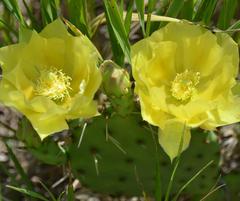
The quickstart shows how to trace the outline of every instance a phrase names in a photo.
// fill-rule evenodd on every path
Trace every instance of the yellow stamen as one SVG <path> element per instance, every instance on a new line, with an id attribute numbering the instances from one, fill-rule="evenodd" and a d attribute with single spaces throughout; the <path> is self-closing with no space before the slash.
<path id="1" fill-rule="evenodd" d="M 171 88 L 172 96 L 178 100 L 183 101 L 184 101 L 192 97 L 193 94 L 196 89 L 196 85 L 199 83 L 200 79 L 200 74 L 199 72 L 195 72 L 195 73 L 188 70 L 186 70 L 182 73 L 178 73 L 175 78 L 172 82 Z"/>
<path id="2" fill-rule="evenodd" d="M 68 76 L 60 70 L 59 70 L 55 68 L 53 68 L 49 69 L 40 71 L 40 76 L 38 80 L 36 82 L 35 89 L 35 93 L 38 95 L 47 97 L 54 101 L 59 102 L 59 101 L 62 102 L 65 98 L 70 97 L 69 92 L 71 89 L 70 84 L 71 86 L 71 77 Z"/>

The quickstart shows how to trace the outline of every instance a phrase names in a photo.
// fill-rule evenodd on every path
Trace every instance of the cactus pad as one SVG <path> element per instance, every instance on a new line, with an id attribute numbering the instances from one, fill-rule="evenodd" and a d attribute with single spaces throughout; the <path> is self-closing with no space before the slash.
<path id="1" fill-rule="evenodd" d="M 141 195 L 144 190 L 148 194 L 153 195 L 155 183 L 156 166 L 157 156 L 160 160 L 160 174 L 162 179 L 163 189 L 167 186 L 172 168 L 170 161 L 164 152 L 162 151 L 157 142 L 155 129 L 152 130 L 145 122 L 143 122 L 140 115 L 130 115 L 124 118 L 116 115 L 108 120 L 101 116 L 96 118 L 87 125 L 81 145 L 78 148 L 78 143 L 83 129 L 78 128 L 73 131 L 73 144 L 69 148 L 70 159 L 75 176 L 79 178 L 82 183 L 97 192 L 116 195 L 124 194 L 127 195 Z M 205 144 L 206 134 L 195 129 L 193 132 L 190 147 L 183 153 L 177 174 L 174 184 L 174 191 L 176 191 L 196 173 L 201 168 L 210 161 L 214 159 L 216 161 L 205 171 L 186 189 L 186 193 L 193 195 L 208 192 L 217 179 L 217 169 L 219 154 L 219 148 L 217 144 Z M 159 151 L 160 152 L 156 152 L 156 144 Z"/>

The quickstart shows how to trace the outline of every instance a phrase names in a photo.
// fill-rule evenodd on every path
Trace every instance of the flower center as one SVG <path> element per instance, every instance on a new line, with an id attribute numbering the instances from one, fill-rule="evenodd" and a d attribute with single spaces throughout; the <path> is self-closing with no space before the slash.
<path id="1" fill-rule="evenodd" d="M 44 70 L 40 71 L 40 76 L 38 80 L 36 82 L 35 89 L 34 89 L 36 94 L 38 95 L 47 97 L 54 101 L 58 102 L 62 102 L 65 98 L 70 97 L 69 92 L 70 89 L 71 91 L 70 83 L 71 85 L 71 78 L 64 73 L 62 71 L 55 68 L 52 68 L 48 70 Z"/>
<path id="2" fill-rule="evenodd" d="M 178 100 L 183 101 L 184 101 L 192 97 L 193 94 L 196 89 L 196 85 L 199 83 L 200 77 L 200 73 L 198 72 L 192 72 L 187 69 L 182 73 L 178 73 L 175 78 L 172 82 L 171 88 L 172 96 Z"/>

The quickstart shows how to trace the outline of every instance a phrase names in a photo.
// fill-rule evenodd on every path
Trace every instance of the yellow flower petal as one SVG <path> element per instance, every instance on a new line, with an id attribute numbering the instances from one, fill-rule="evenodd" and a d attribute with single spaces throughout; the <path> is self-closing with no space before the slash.
<path id="1" fill-rule="evenodd" d="M 167 154 L 170 158 L 171 161 L 180 153 L 186 149 L 189 145 L 191 137 L 190 129 L 183 123 L 174 119 L 172 120 L 168 120 L 163 128 L 159 128 L 158 137 L 159 135 L 159 142 L 162 147 Z"/>
<path id="2" fill-rule="evenodd" d="M 0 48 L 0 64 L 2 68 L 4 73 L 7 73 L 11 71 L 18 63 L 18 62 L 22 55 L 23 47 L 24 49 L 24 44 L 16 44 L 18 45 L 13 45 L 5 47 Z"/>
<path id="3" fill-rule="evenodd" d="M 89 44 L 89 40 L 85 37 L 73 37 L 67 39 L 65 45 L 66 45 L 65 58 L 65 62 L 63 67 L 65 71 L 69 75 L 72 77 L 72 82 L 71 86 L 73 90 L 73 93 L 80 90 L 79 89 L 80 85 L 81 85 L 82 81 L 86 83 L 86 87 L 85 92 L 86 94 L 88 92 L 92 94 L 92 91 L 96 91 L 96 89 L 100 85 L 101 79 L 100 71 L 97 70 L 97 66 L 99 61 L 101 57 L 94 46 Z M 71 68 L 68 67 L 71 66 Z M 91 90 L 89 89 L 92 88 Z"/>
<path id="4" fill-rule="evenodd" d="M 40 33 L 41 36 L 45 38 L 57 38 L 64 39 L 64 40 L 70 36 L 71 38 L 71 36 L 68 32 L 66 27 L 63 22 L 59 19 L 56 19 L 56 20 L 46 26 Z"/>
<path id="5" fill-rule="evenodd" d="M 58 132 L 68 129 L 68 124 L 67 124 L 65 119 L 60 115 L 58 115 L 56 114 L 50 117 L 44 118 L 43 115 L 35 113 L 31 114 L 28 114 L 28 118 L 32 124 L 32 125 L 37 132 L 41 139 L 42 140 L 48 136 L 49 136 L 49 133 Z"/>
<path id="6" fill-rule="evenodd" d="M 141 112 L 143 119 L 156 126 L 164 127 L 167 120 L 171 118 L 173 118 L 173 116 L 168 113 L 165 112 L 160 109 L 156 108 L 155 107 L 150 104 L 152 104 L 150 100 L 146 95 L 142 94 L 140 94 L 139 99 L 140 97 L 141 111 Z"/>

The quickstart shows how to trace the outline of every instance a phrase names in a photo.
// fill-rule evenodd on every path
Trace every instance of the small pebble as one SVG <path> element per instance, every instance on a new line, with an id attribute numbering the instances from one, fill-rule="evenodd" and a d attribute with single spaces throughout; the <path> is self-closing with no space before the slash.
<path id="1" fill-rule="evenodd" d="M 0 153 L 0 162 L 7 162 L 8 160 L 8 158 L 6 154 L 2 153 Z"/>

